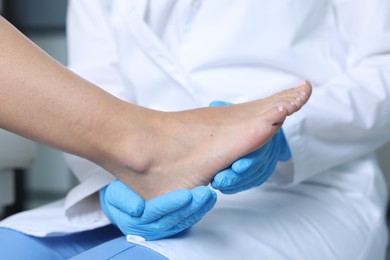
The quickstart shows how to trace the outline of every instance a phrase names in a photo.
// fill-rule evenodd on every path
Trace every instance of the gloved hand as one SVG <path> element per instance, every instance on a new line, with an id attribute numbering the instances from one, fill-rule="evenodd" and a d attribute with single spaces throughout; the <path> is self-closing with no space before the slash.
<path id="1" fill-rule="evenodd" d="M 282 129 L 280 129 L 268 142 L 258 149 L 234 162 L 230 167 L 223 170 L 215 176 L 211 183 L 212 187 L 219 190 L 223 193 L 228 194 L 232 194 L 252 188 L 261 184 L 269 178 L 274 170 L 278 161 L 288 161 L 292 156 Z M 213 101 L 209 106 L 223 106 L 230 105 L 230 103 L 219 101 Z"/>
<path id="2" fill-rule="evenodd" d="M 128 187 L 120 181 L 116 180 L 104 188 L 100 190 L 100 204 L 103 211 L 110 220 L 114 224 L 126 235 L 134 235 L 141 236 L 147 240 L 153 240 L 160 239 L 175 235 L 188 229 L 202 218 L 208 211 L 214 207 L 217 197 L 215 192 L 204 186 L 200 186 L 191 190 L 185 190 L 183 189 L 170 192 L 157 197 L 146 202 Z"/>

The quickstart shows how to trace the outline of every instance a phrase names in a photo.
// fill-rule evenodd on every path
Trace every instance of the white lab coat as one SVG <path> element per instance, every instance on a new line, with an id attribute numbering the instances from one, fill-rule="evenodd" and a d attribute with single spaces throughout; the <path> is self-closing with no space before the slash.
<path id="1" fill-rule="evenodd" d="M 278 166 L 269 183 L 246 192 L 231 196 L 220 195 L 216 207 L 184 237 L 141 243 L 173 259 L 380 259 L 384 257 L 387 240 L 384 214 L 387 203 L 387 191 L 374 154 L 375 150 L 390 140 L 390 0 L 300 0 L 278 1 L 256 0 L 75 0 L 70 2 L 68 26 L 69 62 L 71 69 L 122 99 L 155 109 L 171 111 L 206 106 L 213 100 L 223 100 L 236 103 L 263 97 L 293 85 L 301 79 L 310 79 L 314 88 L 311 99 L 303 109 L 287 119 L 283 127 L 292 153 L 292 161 Z M 67 159 L 81 183 L 71 191 L 63 201 L 9 218 L 1 223 L 31 234 L 43 236 L 92 229 L 109 223 L 99 208 L 96 191 L 113 180 L 112 176 L 99 167 L 85 160 L 69 155 Z"/>

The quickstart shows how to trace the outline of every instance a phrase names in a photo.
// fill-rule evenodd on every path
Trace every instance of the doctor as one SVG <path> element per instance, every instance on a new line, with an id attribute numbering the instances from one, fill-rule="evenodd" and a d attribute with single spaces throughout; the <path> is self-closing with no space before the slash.
<path id="1" fill-rule="evenodd" d="M 263 97 L 290 86 L 300 78 L 309 78 L 313 84 L 313 94 L 306 107 L 285 121 L 283 128 L 292 157 L 287 163 L 279 163 L 268 182 L 258 187 L 232 195 L 220 194 L 215 209 L 187 233 L 177 237 L 156 241 L 132 241 L 148 247 L 170 259 L 258 259 L 260 254 L 262 259 L 384 259 L 388 237 L 385 221 L 387 190 L 374 154 L 375 150 L 390 140 L 390 56 L 390 26 L 389 22 L 390 2 L 386 0 L 362 0 L 274 1 L 252 0 L 177 1 L 173 0 L 145 1 L 105 1 L 79 0 L 70 2 L 69 17 L 69 37 L 70 65 L 73 70 L 118 96 L 148 107 L 171 111 L 207 105 L 211 100 L 220 99 L 232 103 Z M 105 219 L 95 205 L 97 198 L 88 197 L 110 180 L 96 179 L 99 184 L 94 187 L 89 183 L 81 184 L 90 189 L 88 194 L 69 194 L 75 203 L 66 208 L 67 217 L 85 229 L 97 228 L 89 219 Z M 239 179 L 240 171 L 246 172 L 257 165 L 256 151 L 241 165 L 227 169 L 220 174 Z M 102 207 L 108 199 L 118 209 L 125 203 L 121 196 L 113 197 L 121 191 L 115 182 L 102 191 Z M 69 161 L 76 173 L 96 169 L 73 157 L 69 157 Z M 226 193 L 235 192 L 236 182 L 223 184 L 216 176 L 212 185 Z M 109 69 L 112 73 L 109 79 L 101 77 L 101 72 Z M 120 226 L 123 220 L 111 215 L 112 222 Z M 106 245 L 113 248 L 119 241 L 115 240 Z M 119 192 L 103 192 L 111 188 Z M 85 205 L 78 208 L 73 205 Z"/>
<path id="2" fill-rule="evenodd" d="M 4 38 L 0 43 L 0 84 L 1 96 L 0 127 L 14 132 L 29 138 L 88 159 L 100 165 L 137 191 L 144 198 L 149 199 L 178 188 L 193 188 L 199 185 L 208 183 L 214 173 L 225 167 L 237 158 L 262 145 L 276 133 L 286 117 L 300 108 L 310 95 L 309 85 L 305 83 L 303 87 L 280 93 L 269 98 L 226 108 L 200 109 L 175 113 L 163 113 L 140 107 L 118 99 L 68 70 L 34 45 L 15 28 L 0 16 L 0 31 Z M 196 167 L 205 179 L 204 183 L 200 183 L 201 178 L 193 179 L 181 173 Z M 200 152 L 204 159 L 212 157 L 222 157 L 217 164 L 200 169 L 200 165 L 206 164 L 199 157 Z M 233 152 L 228 153 L 217 148 L 226 147 L 227 137 L 235 148 Z M 132 153 L 138 147 L 143 147 L 142 158 L 133 158 Z M 170 173 L 164 173 L 163 180 L 159 168 L 164 169 Z M 185 157 L 179 155 L 184 152 L 183 146 L 187 146 Z M 221 128 L 218 132 L 213 124 L 217 124 Z M 259 134 L 251 134 L 248 127 Z M 165 154 L 164 159 L 159 155 L 163 150 Z M 259 128 L 269 128 L 267 133 Z M 106 137 L 102 143 L 101 136 Z M 304 96 L 298 91 L 304 91 Z M 182 182 L 188 182 L 186 187 Z M 243 141 L 250 138 L 248 142 Z"/>
<path id="3" fill-rule="evenodd" d="M 216 200 L 215 192 L 201 185 L 207 185 L 217 170 L 224 168 L 237 158 L 265 144 L 278 131 L 286 116 L 300 109 L 310 96 L 310 85 L 304 81 L 302 86 L 279 93 L 267 98 L 234 106 L 214 108 L 205 108 L 188 111 L 165 113 L 143 108 L 123 101 L 102 90 L 63 67 L 32 43 L 4 19 L 0 16 L 0 31 L 3 39 L 0 43 L 0 105 L 0 127 L 48 145 L 86 158 L 98 164 L 125 183 L 118 183 L 121 188 L 126 190 L 126 200 L 130 199 L 131 203 L 124 204 L 135 220 L 148 222 L 138 223 L 135 227 L 141 226 L 155 236 L 169 236 L 187 229 L 202 218 L 214 205 Z M 8 259 L 41 257 L 56 258 L 62 254 L 53 248 L 56 239 L 40 239 L 6 229 L 0 229 L 1 256 Z M 153 232 L 153 227 L 165 228 L 168 223 L 180 222 L 164 232 Z M 90 244 L 96 233 L 89 237 L 78 234 L 73 243 L 81 237 Z M 226 139 L 234 146 L 234 150 L 226 149 Z M 72 250 L 68 250 L 62 257 L 72 256 Z M 211 158 L 219 158 L 213 163 L 204 163 Z M 29 250 L 19 250 L 15 248 L 21 245 Z M 111 234 L 121 235 L 116 229 Z M 61 250 L 66 251 L 67 246 L 61 246 Z M 43 244 L 49 249 L 44 252 Z M 140 196 L 148 200 L 146 204 Z M 107 197 L 111 196 L 108 188 Z M 132 154 L 137 150 L 138 156 Z M 159 156 L 164 151 L 164 157 Z"/>
<path id="4" fill-rule="evenodd" d="M 385 221 L 387 194 L 381 171 L 375 159 L 374 151 L 390 140 L 390 19 L 390 2 L 386 0 L 353 0 L 285 1 L 242 0 L 185 1 L 166 0 L 152 1 L 98 1 L 70 1 L 69 18 L 69 44 L 71 68 L 87 78 L 94 80 L 110 92 L 146 106 L 169 111 L 206 105 L 216 99 L 234 103 L 265 96 L 291 85 L 300 78 L 308 78 L 313 84 L 313 94 L 305 108 L 285 121 L 283 128 L 292 156 L 288 163 L 280 163 L 267 184 L 233 195 L 220 195 L 215 208 L 185 236 L 140 243 L 172 259 L 258 259 L 260 254 L 262 259 L 384 259 L 388 236 Z M 103 69 L 111 69 L 115 84 L 99 77 Z M 74 168 L 82 164 L 73 157 L 70 161 Z"/>
<path id="5" fill-rule="evenodd" d="M 287 116 L 300 109 L 310 96 L 310 85 L 306 82 L 293 89 L 287 90 L 263 99 L 234 106 L 165 113 L 144 108 L 122 101 L 74 74 L 55 61 L 31 42 L 0 16 L 0 31 L 3 39 L 0 43 L 0 82 L 1 96 L 0 127 L 48 145 L 86 158 L 100 165 L 128 185 L 118 182 L 119 187 L 112 183 L 106 197 L 112 197 L 117 193 L 118 187 L 125 190 L 126 199 L 132 202 L 123 204 L 134 219 L 135 228 L 142 227 L 142 231 L 149 231 L 147 238 L 154 239 L 172 235 L 187 229 L 202 218 L 213 206 L 216 200 L 215 192 L 203 186 L 209 183 L 215 172 L 227 166 L 236 158 L 248 153 L 260 146 L 267 147 L 271 141 L 265 144 L 276 132 L 272 140 L 281 136 L 281 132 L 276 133 Z M 64 242 L 63 237 L 46 239 L 31 236 L 8 229 L 0 229 L 1 256 L 10 259 L 42 257 L 48 258 L 69 257 L 74 255 L 74 244 L 78 244 L 76 252 L 81 250 L 83 244 L 90 249 L 93 239 L 99 237 L 95 243 L 100 244 L 106 237 L 121 236 L 118 231 L 111 228 L 110 234 L 101 236 L 94 232 L 66 236 L 71 243 Z M 227 139 L 234 150 L 225 148 Z M 169 230 L 153 231 L 153 228 L 163 229 L 170 225 Z M 213 164 L 204 162 L 214 157 Z M 149 200 L 145 203 L 139 195 Z M 107 233 L 107 228 L 99 232 Z M 132 154 L 137 150 L 138 156 Z M 159 156 L 163 150 L 164 157 Z M 22 245 L 24 250 L 17 249 Z M 110 190 L 115 191 L 110 196 Z M 65 244 L 57 243 L 62 240 Z M 12 217 L 13 221 L 19 217 Z M 55 248 L 60 244 L 60 249 Z M 105 137 L 103 142 L 101 136 Z"/>

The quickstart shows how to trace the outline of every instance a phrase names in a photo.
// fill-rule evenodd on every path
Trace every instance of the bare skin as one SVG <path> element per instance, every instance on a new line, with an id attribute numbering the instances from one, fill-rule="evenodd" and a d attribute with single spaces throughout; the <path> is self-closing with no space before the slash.
<path id="1" fill-rule="evenodd" d="M 287 116 L 299 110 L 309 97 L 311 92 L 310 84 L 305 82 L 301 87 L 285 91 L 267 98 L 247 103 L 225 107 L 204 108 L 172 113 L 155 111 L 122 101 L 76 75 L 54 60 L 32 43 L 4 19 L 0 16 L 0 127 L 47 145 L 88 159 L 98 164 L 110 172 L 146 199 L 152 198 L 166 192 L 180 188 L 192 188 L 196 186 L 208 184 L 215 173 L 224 168 L 236 159 L 263 145 L 280 127 Z"/>
<path id="2" fill-rule="evenodd" d="M 218 171 L 230 165 L 233 161 L 258 148 L 270 139 L 278 130 L 287 116 L 297 111 L 306 103 L 311 93 L 311 84 L 305 80 L 298 87 L 281 92 L 266 98 L 242 104 L 224 107 L 204 108 L 172 113 L 165 113 L 145 110 L 142 118 L 153 119 L 142 124 L 138 124 L 141 135 L 137 141 L 137 151 L 128 148 L 128 153 L 124 153 L 124 157 L 136 159 L 130 164 L 136 167 L 129 169 L 136 174 L 127 174 L 125 170 L 122 179 L 127 183 L 138 183 L 132 188 L 146 200 L 178 188 L 193 188 L 199 185 L 207 185 Z"/>

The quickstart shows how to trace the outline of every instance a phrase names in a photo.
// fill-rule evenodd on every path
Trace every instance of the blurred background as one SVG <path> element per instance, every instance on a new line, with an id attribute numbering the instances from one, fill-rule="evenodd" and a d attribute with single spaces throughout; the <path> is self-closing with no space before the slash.
<path id="1" fill-rule="evenodd" d="M 16 159 L 12 166 L 12 176 L 7 178 L 6 186 L 2 180 L 2 167 L 0 164 L 0 181 L 5 187 L 0 187 L 0 213 L 4 216 L 20 210 L 32 208 L 64 196 L 70 188 L 76 184 L 76 180 L 70 172 L 65 163 L 61 152 L 49 148 L 38 144 L 25 144 L 23 139 L 18 140 L 13 136 L 3 132 L 3 138 L 0 134 L 0 156 L 4 153 L 6 157 L 11 155 L 15 150 L 19 153 L 27 153 L 20 162 Z M 65 25 L 67 0 L 0 0 L 0 14 L 13 24 L 28 37 L 39 46 L 54 58 L 66 66 L 67 61 Z M 11 197 L 6 190 L 11 189 L 13 194 L 13 198 L 8 198 L 7 202 L 7 208 L 1 207 L 1 197 Z M 1 138 L 8 140 L 15 139 L 15 143 L 10 143 L 6 148 Z M 34 151 L 31 151 L 31 146 L 34 146 Z M 28 163 L 24 162 L 29 159 Z"/>

